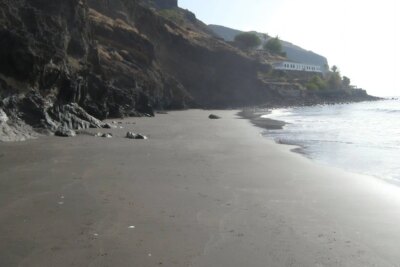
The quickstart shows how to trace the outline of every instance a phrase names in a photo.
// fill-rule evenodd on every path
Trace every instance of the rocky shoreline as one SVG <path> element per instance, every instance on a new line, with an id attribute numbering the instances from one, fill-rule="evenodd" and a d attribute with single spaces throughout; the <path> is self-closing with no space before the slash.
<path id="1" fill-rule="evenodd" d="M 58 136 L 68 137 L 72 137 L 81 132 L 79 131 L 91 128 L 106 129 L 114 127 L 90 115 L 76 103 L 55 106 L 49 102 L 44 101 L 42 97 L 34 92 L 32 92 L 21 98 L 15 96 L 4 99 L 1 103 L 0 108 L 0 142 L 23 141 L 39 137 L 41 135 L 50 135 L 54 134 Z M 290 107 L 294 105 L 282 105 L 276 104 L 267 104 L 254 108 L 245 108 L 237 114 L 243 118 L 248 119 L 256 126 L 266 129 L 281 129 L 285 124 L 285 122 L 259 117 L 272 109 Z M 296 106 L 327 105 L 349 103 L 348 101 L 345 102 L 339 101 L 337 102 L 328 102 L 306 103 L 295 105 Z M 151 117 L 158 113 L 151 109 L 149 114 L 142 114 L 142 116 L 147 116 Z M 368 101 L 375 101 L 381 98 L 368 97 Z M 361 102 L 361 100 L 349 102 Z"/>

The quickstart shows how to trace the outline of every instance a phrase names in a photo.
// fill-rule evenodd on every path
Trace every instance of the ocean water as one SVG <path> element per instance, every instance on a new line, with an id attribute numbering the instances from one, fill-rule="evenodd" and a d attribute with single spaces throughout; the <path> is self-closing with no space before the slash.
<path id="1" fill-rule="evenodd" d="M 349 171 L 370 175 L 395 182 L 400 182 L 400 100 L 385 100 L 373 102 L 305 107 L 299 107 L 273 110 L 271 114 L 263 115 L 266 117 L 278 120 L 282 120 L 288 123 L 283 130 L 268 130 L 265 135 L 279 142 L 296 145 L 300 147 L 298 151 L 317 161 L 345 169 Z"/>

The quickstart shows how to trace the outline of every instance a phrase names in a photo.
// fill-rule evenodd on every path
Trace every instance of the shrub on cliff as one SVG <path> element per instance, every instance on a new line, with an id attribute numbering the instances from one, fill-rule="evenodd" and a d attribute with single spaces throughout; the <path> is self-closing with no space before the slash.
<path id="1" fill-rule="evenodd" d="M 319 76 L 316 75 L 312 77 L 310 81 L 306 84 L 306 88 L 310 90 L 322 90 L 327 88 L 327 82 L 324 80 Z"/>
<path id="2" fill-rule="evenodd" d="M 278 36 L 277 37 L 269 39 L 265 44 L 264 47 L 264 49 L 274 54 L 277 54 L 282 56 L 286 56 L 286 54 L 283 50 L 282 44 Z"/>
<path id="3" fill-rule="evenodd" d="M 164 9 L 159 11 L 159 14 L 165 18 L 174 22 L 178 24 L 184 24 L 184 18 L 182 13 L 177 9 Z"/>
<path id="4" fill-rule="evenodd" d="M 261 41 L 260 38 L 254 33 L 248 32 L 246 33 L 241 33 L 235 36 L 235 37 L 234 41 L 237 46 L 243 49 L 252 49 L 256 48 L 261 45 Z"/>

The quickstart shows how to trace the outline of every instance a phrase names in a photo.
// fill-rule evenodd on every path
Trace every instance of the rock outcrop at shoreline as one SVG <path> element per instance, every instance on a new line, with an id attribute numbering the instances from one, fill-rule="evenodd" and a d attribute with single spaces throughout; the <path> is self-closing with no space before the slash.
<path id="1" fill-rule="evenodd" d="M 271 66 L 215 37 L 213 33 L 189 11 L 178 9 L 176 0 L 164 1 L 124 0 L 72 0 L 68 1 L 54 0 L 1 0 L 0 5 L 0 108 L 6 121 L 0 121 L 0 141 L 23 140 L 35 136 L 39 133 L 53 133 L 60 127 L 66 127 L 72 130 L 93 127 L 102 127 L 100 120 L 112 117 L 154 115 L 154 109 L 183 109 L 189 107 L 208 107 L 221 108 L 284 102 L 289 98 L 300 103 L 312 98 L 321 99 L 325 97 L 307 93 L 299 93 L 294 83 L 271 83 L 259 78 L 259 72 L 269 72 Z M 366 94 L 359 99 L 367 98 Z"/>

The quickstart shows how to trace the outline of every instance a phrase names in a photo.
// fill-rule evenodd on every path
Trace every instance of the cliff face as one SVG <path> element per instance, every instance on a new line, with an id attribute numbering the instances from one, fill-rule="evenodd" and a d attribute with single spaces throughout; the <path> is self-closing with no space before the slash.
<path id="1" fill-rule="evenodd" d="M 47 0 L 25 1 L 1 0 L 0 5 L 0 95 L 1 99 L 0 106 L 8 117 L 7 121 L 1 124 L 1 129 L 10 129 L 15 133 L 16 139 L 23 139 L 27 134 L 22 129 L 34 128 L 55 130 L 63 122 L 58 111 L 70 104 L 84 101 L 88 81 L 86 75 L 92 67 L 90 63 L 91 59 L 94 55 L 94 49 L 89 37 L 90 33 L 87 26 L 87 8 L 82 1 L 76 0 L 55 2 Z M 63 114 L 64 118 L 72 115 L 68 123 L 74 123 L 91 117 L 87 114 L 79 112 L 79 115 Z"/>
<path id="2" fill-rule="evenodd" d="M 75 129 L 105 126 L 98 120 L 110 117 L 152 115 L 154 109 L 181 109 L 187 107 L 232 107 L 284 101 L 287 96 L 292 96 L 298 88 L 293 83 L 277 84 L 266 82 L 259 78 L 259 74 L 270 70 L 270 65 L 250 55 L 243 52 L 216 38 L 206 25 L 197 20 L 193 13 L 177 8 L 177 0 L 0 0 L 0 140 L 15 140 L 29 138 L 38 132 L 53 132 L 62 127 Z"/>
<path id="3" fill-rule="evenodd" d="M 214 38 L 201 23 L 191 17 L 186 11 L 176 10 L 177 14 L 184 18 L 184 27 L 180 27 L 173 21 L 165 19 L 152 12 L 147 12 L 143 9 L 130 7 L 129 12 L 139 30 L 145 34 L 156 44 L 155 49 L 157 57 L 164 70 L 179 79 L 193 97 L 196 104 L 203 107 L 220 107 L 244 105 L 257 102 L 266 92 L 257 77 L 257 70 L 268 69 L 269 65 L 263 65 L 227 44 Z"/>
<path id="4" fill-rule="evenodd" d="M 54 131 L 61 126 L 68 126 L 72 128 L 98 127 L 102 124 L 90 125 L 93 116 L 100 119 L 130 115 L 152 114 L 154 108 L 184 108 L 191 98 L 177 80 L 162 72 L 155 58 L 154 45 L 133 26 L 123 14 L 113 18 L 90 9 L 86 1 L 78 0 L 59 1 L 51 0 L 1 0 L 0 7 L 0 108 L 9 118 L 7 122 L 2 122 L 0 127 L 13 127 L 17 125 L 26 125 L 22 128 L 44 129 Z M 15 129 L 16 135 L 21 132 L 21 140 L 26 136 L 25 132 Z M 98 5 L 106 5 L 112 2 L 99 0 Z M 66 116 L 66 107 L 76 107 Z M 116 9 L 120 7 L 118 3 L 111 8 Z"/>
<path id="5" fill-rule="evenodd" d="M 224 42 L 216 39 L 206 25 L 198 21 L 193 13 L 175 7 L 167 10 L 154 9 L 155 5 L 150 5 L 152 9 L 148 7 L 150 2 L 122 0 L 113 1 L 114 8 L 110 9 L 106 4 L 93 0 L 88 5 L 95 11 L 113 18 L 123 17 L 154 45 L 153 50 L 155 59 L 164 73 L 173 77 L 181 83 L 192 98 L 191 107 L 222 107 L 254 104 L 266 98 L 269 92 L 257 77 L 257 71 L 266 70 L 271 66 L 263 64 Z"/>

